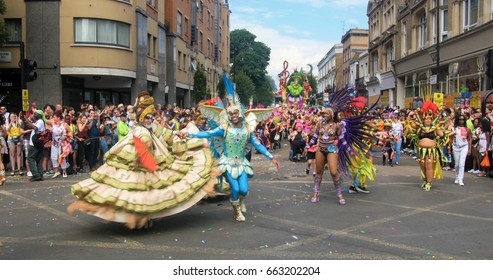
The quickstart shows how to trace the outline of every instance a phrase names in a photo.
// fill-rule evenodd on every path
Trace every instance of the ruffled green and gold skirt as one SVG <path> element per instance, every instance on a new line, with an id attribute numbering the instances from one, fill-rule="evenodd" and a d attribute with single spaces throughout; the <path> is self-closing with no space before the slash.
<path id="1" fill-rule="evenodd" d="M 124 223 L 130 228 L 141 227 L 145 225 L 148 220 L 173 215 L 183 211 L 193 206 L 205 196 L 212 193 L 216 179 L 220 172 L 216 169 L 211 151 L 203 147 L 201 143 L 188 143 L 172 137 L 172 131 L 156 126 L 152 133 L 144 127 L 134 126 L 132 132 L 114 146 L 105 155 L 106 163 L 93 172 L 90 178 L 72 186 L 71 191 L 78 199 L 68 207 L 69 214 L 79 210 L 106 220 Z M 149 171 L 141 165 L 134 141 L 134 135 L 144 142 L 151 152 L 158 168 L 154 171 Z"/>

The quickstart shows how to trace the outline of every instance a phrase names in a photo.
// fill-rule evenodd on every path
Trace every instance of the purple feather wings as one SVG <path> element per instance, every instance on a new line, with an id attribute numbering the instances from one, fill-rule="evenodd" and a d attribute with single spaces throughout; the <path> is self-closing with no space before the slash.
<path id="1" fill-rule="evenodd" d="M 362 153 L 357 151 L 367 151 L 369 148 L 367 143 L 369 143 L 372 136 L 369 132 L 369 129 L 367 124 L 371 119 L 368 113 L 378 102 L 378 101 L 372 106 L 362 112 L 356 112 L 351 106 L 351 89 L 344 89 L 333 93 L 330 97 L 330 102 L 329 106 L 333 109 L 334 113 L 339 112 L 345 113 L 348 117 L 341 121 L 341 133 L 338 138 L 337 146 L 338 150 L 338 170 L 341 175 L 348 176 L 348 165 L 353 165 L 355 162 L 355 158 L 362 155 Z"/>

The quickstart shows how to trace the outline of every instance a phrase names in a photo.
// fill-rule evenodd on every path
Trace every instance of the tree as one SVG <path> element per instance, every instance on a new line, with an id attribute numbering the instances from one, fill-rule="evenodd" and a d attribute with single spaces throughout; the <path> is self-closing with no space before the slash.
<path id="1" fill-rule="evenodd" d="M 226 92 L 224 82 L 222 78 L 220 78 L 216 88 L 218 96 L 220 97 L 224 96 Z"/>
<path id="2" fill-rule="evenodd" d="M 206 98 L 207 92 L 207 86 L 206 75 L 204 69 L 201 68 L 194 72 L 194 80 L 193 85 L 194 89 L 192 93 L 192 97 L 195 103 L 197 103 L 202 100 Z"/>
<path id="3" fill-rule="evenodd" d="M 312 89 L 312 93 L 318 93 L 318 89 L 316 77 L 311 74 L 309 74 L 308 77 L 308 81 Z"/>
<path id="4" fill-rule="evenodd" d="M 3 19 L 4 18 L 0 18 L 0 46 L 4 44 L 7 40 L 9 35 L 7 28 Z M 5 14 L 7 9 L 5 4 L 4 0 L 0 0 L 0 15 L 4 15 Z"/>
<path id="5" fill-rule="evenodd" d="M 273 104 L 275 98 L 271 84 L 270 80 L 268 79 L 272 80 L 273 79 L 269 76 L 268 75 L 266 80 L 265 80 L 263 85 L 255 91 L 254 98 L 254 105 L 257 105 L 262 104 L 267 107 Z"/>
<path id="6" fill-rule="evenodd" d="M 256 36 L 245 29 L 232 30 L 230 38 L 231 38 L 230 55 L 233 61 L 233 75 L 242 72 L 248 76 L 254 84 L 257 89 L 261 88 L 266 80 L 266 76 L 267 72 L 266 69 L 269 63 L 270 57 L 270 49 L 264 43 L 255 41 Z"/>
<path id="7" fill-rule="evenodd" d="M 247 105 L 249 103 L 249 99 L 255 92 L 255 86 L 251 79 L 249 78 L 247 74 L 243 72 L 239 72 L 236 76 L 236 91 L 239 96 L 240 100 L 243 105 Z"/>

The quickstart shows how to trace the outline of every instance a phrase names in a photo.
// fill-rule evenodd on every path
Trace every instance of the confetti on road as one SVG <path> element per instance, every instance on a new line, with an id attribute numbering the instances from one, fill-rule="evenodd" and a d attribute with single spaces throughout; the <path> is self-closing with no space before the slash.
<path id="1" fill-rule="evenodd" d="M 292 235 L 293 238 L 297 240 L 298 240 L 298 237 L 294 235 Z"/>

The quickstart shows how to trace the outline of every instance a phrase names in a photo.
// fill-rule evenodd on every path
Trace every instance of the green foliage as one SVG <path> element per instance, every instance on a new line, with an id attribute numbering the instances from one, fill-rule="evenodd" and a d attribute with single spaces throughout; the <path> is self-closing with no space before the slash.
<path id="1" fill-rule="evenodd" d="M 216 88 L 218 96 L 220 97 L 224 96 L 226 92 L 224 82 L 221 76 L 220 78 Z"/>
<path id="2" fill-rule="evenodd" d="M 245 29 L 240 29 L 231 31 L 231 43 L 230 52 L 231 60 L 233 61 L 232 76 L 241 72 L 247 75 L 254 84 L 256 89 L 258 90 L 265 84 L 267 73 L 266 69 L 269 63 L 270 57 L 270 49 L 264 43 L 255 41 L 256 36 Z M 232 81 L 235 81 L 234 77 Z"/>
<path id="3" fill-rule="evenodd" d="M 256 106 L 260 104 L 264 105 L 266 107 L 271 106 L 274 102 L 275 97 L 273 91 L 271 84 L 271 82 L 267 79 L 266 79 L 263 85 L 255 91 L 254 98 L 254 105 Z M 270 76 L 268 78 L 272 79 Z"/>
<path id="4" fill-rule="evenodd" d="M 318 93 L 318 87 L 316 77 L 311 74 L 309 74 L 308 77 L 308 81 L 312 88 L 312 92 L 310 93 Z"/>
<path id="5" fill-rule="evenodd" d="M 236 91 L 239 96 L 241 103 L 246 106 L 249 104 L 249 99 L 255 92 L 255 86 L 251 79 L 249 78 L 247 74 L 243 72 L 239 72 L 238 74 L 237 72 L 236 83 Z"/>
<path id="6" fill-rule="evenodd" d="M 194 74 L 194 78 L 193 85 L 194 89 L 192 93 L 192 98 L 196 104 L 197 103 L 206 98 L 207 92 L 207 84 L 205 71 L 202 69 L 198 69 Z"/>
<path id="7" fill-rule="evenodd" d="M 4 22 L 3 18 L 0 18 L 0 46 L 4 44 L 7 40 L 9 35 Z M 0 15 L 4 15 L 6 13 L 7 9 L 4 0 L 0 0 Z"/>

